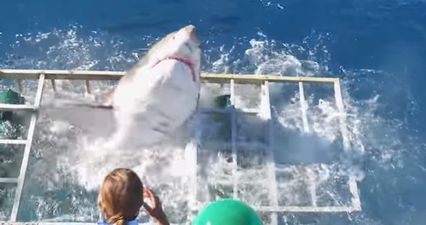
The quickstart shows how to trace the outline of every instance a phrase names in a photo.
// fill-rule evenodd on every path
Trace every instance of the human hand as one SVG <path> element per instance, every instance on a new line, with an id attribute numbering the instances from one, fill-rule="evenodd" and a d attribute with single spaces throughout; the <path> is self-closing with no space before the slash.
<path id="1" fill-rule="evenodd" d="M 147 213 L 149 215 L 153 218 L 161 225 L 169 225 L 169 223 L 167 217 L 162 208 L 161 202 L 159 198 L 153 191 L 146 187 L 144 187 L 144 194 L 143 192 L 144 200 L 143 207 Z M 150 203 L 148 205 L 147 201 L 148 202 Z"/>

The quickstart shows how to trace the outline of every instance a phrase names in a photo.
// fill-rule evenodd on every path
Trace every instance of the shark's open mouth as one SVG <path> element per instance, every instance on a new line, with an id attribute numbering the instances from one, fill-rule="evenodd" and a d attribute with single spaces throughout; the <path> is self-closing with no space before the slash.
<path id="1" fill-rule="evenodd" d="M 191 61 L 187 59 L 174 56 L 170 56 L 168 57 L 167 57 L 157 61 L 152 67 L 154 67 L 160 63 L 161 62 L 167 60 L 175 60 L 183 63 L 188 66 L 191 71 L 192 78 L 193 82 L 196 82 L 196 77 L 195 72 L 194 65 Z"/>

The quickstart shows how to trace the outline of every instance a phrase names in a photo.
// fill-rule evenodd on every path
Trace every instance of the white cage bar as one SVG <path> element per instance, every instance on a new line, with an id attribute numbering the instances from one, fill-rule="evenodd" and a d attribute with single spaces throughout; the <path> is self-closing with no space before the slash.
<path id="1" fill-rule="evenodd" d="M 346 116 L 338 78 L 308 77 L 295 77 L 268 75 L 214 74 L 202 73 L 202 83 L 230 84 L 231 108 L 199 110 L 198 114 L 209 113 L 223 113 L 231 116 L 231 143 L 233 171 L 232 187 L 233 191 L 232 196 L 238 199 L 238 187 L 241 183 L 236 175 L 237 169 L 238 148 L 242 146 L 253 147 L 253 145 L 242 142 L 237 142 L 237 113 L 235 107 L 235 84 L 251 84 L 260 85 L 261 89 L 260 97 L 261 105 L 258 111 L 250 109 L 240 111 L 244 114 L 259 115 L 265 120 L 267 128 L 265 132 L 266 146 L 260 146 L 266 149 L 268 187 L 270 206 L 253 206 L 257 211 L 270 213 L 272 225 L 277 225 L 277 213 L 293 212 L 302 213 L 306 212 L 317 213 L 331 213 L 344 212 L 349 213 L 361 210 L 361 202 L 355 177 L 349 177 L 348 186 L 351 196 L 351 204 L 340 206 L 319 206 L 313 201 L 311 206 L 279 206 L 278 201 L 278 194 L 274 156 L 271 146 L 274 141 L 272 137 L 272 120 L 269 87 L 270 83 L 295 83 L 299 85 L 300 106 L 304 132 L 310 132 L 306 111 L 309 106 L 306 102 L 303 84 L 308 83 L 315 83 L 333 85 L 336 105 L 340 115 L 339 122 L 343 145 L 345 150 L 349 149 L 350 145 L 346 123 Z M 0 183 L 17 183 L 17 188 L 10 221 L 0 221 L 0 224 L 7 224 L 17 221 L 20 200 L 22 193 L 31 145 L 37 117 L 36 113 L 41 101 L 45 79 L 51 80 L 53 91 L 59 91 L 55 84 L 55 80 L 59 79 L 76 80 L 84 80 L 87 94 L 91 92 L 90 80 L 119 80 L 125 72 L 101 71 L 77 71 L 55 70 L 6 70 L 0 70 L 0 78 L 10 78 L 17 79 L 18 89 L 22 91 L 21 79 L 39 79 L 34 105 L 22 105 L 0 104 L 0 110 L 28 110 L 33 112 L 31 118 L 27 140 L 0 140 L 0 144 L 21 144 L 25 145 L 24 157 L 21 166 L 19 178 L 0 178 Z M 185 156 L 188 162 L 193 168 L 190 185 L 191 193 L 197 193 L 197 154 L 200 136 L 197 132 L 192 141 L 185 147 Z M 197 204 L 196 196 L 189 196 L 188 200 L 191 217 L 202 205 Z M 316 186 L 310 188 L 310 193 L 316 200 Z M 36 223 L 24 223 L 27 224 L 65 224 L 63 223 L 38 222 Z M 88 224 L 86 223 L 75 223 L 71 222 L 66 224 Z"/>
<path id="2" fill-rule="evenodd" d="M 268 187 L 270 192 L 269 197 L 270 202 L 272 207 L 278 207 L 278 193 L 277 187 L 275 166 L 274 157 L 274 153 L 271 147 L 273 144 L 272 125 L 272 119 L 270 102 L 269 81 L 264 81 L 261 85 L 261 102 L 260 107 L 262 118 L 267 122 L 267 128 L 265 133 L 267 144 L 266 155 L 267 165 L 267 175 L 269 183 Z M 272 211 L 271 216 L 271 224 L 277 224 L 278 222 L 277 213 Z"/>
<path id="3" fill-rule="evenodd" d="M 0 140 L 0 144 L 20 144 L 25 145 L 24 152 L 20 168 L 19 175 L 17 178 L 0 178 L 0 183 L 16 183 L 17 185 L 10 218 L 10 221 L 16 222 L 19 208 L 27 170 L 33 137 L 37 120 L 37 110 L 40 105 L 44 86 L 45 76 L 43 73 L 36 75 L 38 82 L 34 105 L 24 105 L 4 104 L 0 104 L 0 110 L 31 110 L 31 117 L 26 140 L 10 140 L 6 139 Z M 21 82 L 18 82 L 18 89 L 22 90 Z"/>

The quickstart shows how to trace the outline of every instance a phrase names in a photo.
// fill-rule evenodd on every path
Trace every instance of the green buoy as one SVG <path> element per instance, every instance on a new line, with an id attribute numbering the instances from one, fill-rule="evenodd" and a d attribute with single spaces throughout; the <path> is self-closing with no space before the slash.
<path id="1" fill-rule="evenodd" d="M 9 89 L 9 90 L 1 92 L 0 93 L 0 103 L 7 104 L 24 104 L 25 100 L 22 96 L 19 95 L 19 93 L 13 91 Z M 0 121 L 9 120 L 12 118 L 12 112 L 10 111 L 0 111 Z"/>
<path id="2" fill-rule="evenodd" d="M 0 138 L 5 139 L 16 139 L 19 135 L 20 126 L 17 122 L 13 120 L 13 112 L 11 111 L 0 111 Z M 0 92 L 0 103 L 5 104 L 24 104 L 25 100 L 20 94 L 9 89 L 10 90 Z"/>
<path id="3" fill-rule="evenodd" d="M 221 108 L 226 108 L 231 106 L 230 95 L 228 94 L 224 94 L 226 95 L 221 95 L 216 97 L 215 99 L 215 103 L 216 107 Z"/>
<path id="4" fill-rule="evenodd" d="M 230 127 L 226 126 L 230 124 L 230 118 L 229 114 L 217 113 L 211 114 L 212 119 L 216 124 L 220 126 L 219 130 L 218 131 L 218 136 L 221 141 L 229 140 L 231 137 Z M 232 106 L 229 94 L 224 94 L 218 96 L 214 98 L 214 107 L 217 108 L 222 109 L 226 109 Z"/>
<path id="5" fill-rule="evenodd" d="M 258 214 L 248 205 L 240 201 L 229 199 L 223 199 L 211 203 L 206 206 L 197 216 L 191 225 L 263 225 L 262 221 Z"/>
<path id="6" fill-rule="evenodd" d="M 14 168 L 14 166 L 20 160 L 17 151 L 16 147 L 2 144 L 0 147 L 0 177 L 10 177 L 12 176 L 10 172 L 15 170 L 19 170 L 19 167 Z M 13 116 L 13 111 L 0 111 L 0 139 L 16 139 L 19 137 L 22 126 L 16 120 Z M 20 94 L 9 89 L 9 90 L 0 92 L 0 103 L 5 104 L 24 104 L 25 100 Z M 6 199 L 0 198 L 0 203 Z M 5 191 L 5 190 L 0 188 L 0 192 Z"/>

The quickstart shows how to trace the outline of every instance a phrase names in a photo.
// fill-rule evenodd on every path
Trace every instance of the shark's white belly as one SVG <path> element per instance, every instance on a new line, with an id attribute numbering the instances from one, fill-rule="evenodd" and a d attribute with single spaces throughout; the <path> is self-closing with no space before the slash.
<path id="1" fill-rule="evenodd" d="M 193 113 L 196 109 L 200 87 L 199 78 L 194 83 L 191 71 L 188 66 L 180 62 L 173 60 L 165 60 L 152 69 L 142 69 L 136 72 L 135 76 L 121 82 L 115 91 L 113 101 L 114 112 L 117 123 L 117 131 L 115 135 L 116 141 L 128 144 L 153 144 L 161 140 L 165 135 L 169 134 L 184 123 Z"/>

